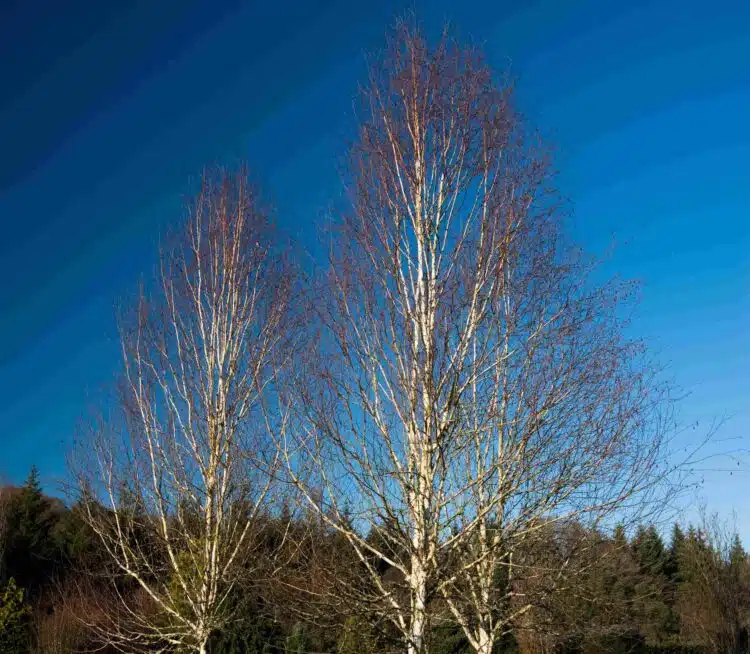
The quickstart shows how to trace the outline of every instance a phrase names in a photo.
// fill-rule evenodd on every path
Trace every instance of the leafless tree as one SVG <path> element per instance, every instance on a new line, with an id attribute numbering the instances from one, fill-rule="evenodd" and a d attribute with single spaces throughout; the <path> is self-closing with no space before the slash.
<path id="1" fill-rule="evenodd" d="M 409 653 L 425 652 L 431 619 L 449 614 L 459 622 L 474 650 L 486 654 L 534 600 L 517 596 L 515 579 L 533 572 L 516 554 L 538 530 L 561 521 L 596 525 L 615 512 L 626 513 L 642 505 L 662 473 L 666 398 L 639 344 L 624 338 L 618 311 L 632 289 L 626 284 L 597 285 L 586 259 L 565 244 L 561 206 L 551 186 L 549 158 L 512 107 L 510 86 L 496 84 L 480 54 L 445 37 L 432 49 L 413 28 L 401 23 L 384 56 L 374 64 L 364 94 L 364 119 L 349 162 L 352 209 L 335 222 L 331 237 L 328 294 L 318 294 L 324 328 L 318 349 L 289 401 L 298 423 L 286 429 L 285 453 L 290 476 L 327 523 L 345 535 L 369 576 L 356 590 L 373 615 L 391 620 Z"/>
<path id="2" fill-rule="evenodd" d="M 57 587 L 49 596 L 38 602 L 34 609 L 31 620 L 32 652 L 36 654 L 65 654 L 78 651 L 89 651 L 98 649 L 99 643 L 87 642 L 91 640 L 91 634 L 84 623 L 80 620 L 80 616 L 86 616 L 86 623 L 91 624 L 97 621 L 97 616 L 106 614 L 104 596 L 95 592 L 89 584 L 86 595 L 80 591 L 79 582 Z"/>
<path id="3" fill-rule="evenodd" d="M 178 647 L 205 653 L 209 636 L 232 621 L 231 596 L 242 574 L 261 565 L 257 552 L 265 509 L 272 497 L 274 471 L 278 458 L 269 435 L 269 411 L 261 412 L 263 403 L 273 403 L 273 375 L 288 365 L 293 334 L 290 319 L 294 286 L 287 259 L 275 244 L 269 214 L 244 172 L 232 174 L 221 171 L 204 175 L 199 194 L 189 207 L 185 230 L 163 255 L 156 292 L 142 292 L 132 319 L 123 321 L 122 350 L 124 368 L 119 407 L 93 430 L 92 438 L 81 443 L 75 464 L 83 515 L 107 552 L 114 571 L 111 589 L 118 601 L 116 616 L 93 625 L 110 644 L 128 651 Z"/>
<path id="4" fill-rule="evenodd" d="M 524 168 L 523 160 L 505 148 L 495 161 L 498 169 L 508 165 L 515 170 L 507 181 L 507 197 L 523 198 L 520 206 L 501 198 L 490 211 L 508 216 L 497 264 L 499 270 L 485 316 L 472 336 L 466 375 L 466 394 L 461 403 L 460 431 L 467 445 L 453 463 L 456 490 L 453 500 L 458 558 L 457 571 L 439 584 L 445 599 L 476 651 L 488 654 L 498 637 L 512 630 L 517 619 L 543 598 L 519 593 L 519 582 L 526 576 L 546 576 L 548 592 L 575 585 L 575 577 L 596 563 L 597 547 L 587 554 L 590 530 L 619 521 L 637 522 L 659 507 L 653 500 L 664 490 L 674 463 L 668 450 L 672 430 L 670 397 L 640 343 L 626 339 L 618 311 L 627 299 L 628 287 L 616 283 L 597 287 L 585 262 L 577 254 L 565 251 L 555 216 L 540 214 L 537 203 L 539 187 Z M 536 534 L 573 523 L 577 528 L 565 530 L 567 555 L 560 566 L 546 570 L 526 545 Z"/>
<path id="5" fill-rule="evenodd" d="M 663 599 L 664 589 L 654 577 L 643 578 L 622 530 L 622 538 L 611 539 L 594 530 L 585 530 L 579 523 L 550 522 L 526 540 L 523 549 L 514 551 L 514 558 L 524 561 L 522 572 L 514 579 L 512 596 L 506 599 L 518 615 L 513 622 L 513 634 L 522 653 L 563 651 L 573 643 L 584 644 L 585 651 L 608 651 L 607 642 L 613 640 L 624 646 L 629 640 L 639 635 L 633 606 L 653 594 Z"/>
<path id="6" fill-rule="evenodd" d="M 691 531 L 679 552 L 681 581 L 677 596 L 680 618 L 680 632 L 684 643 L 689 646 L 697 646 L 714 653 L 741 651 L 747 647 L 747 636 L 750 629 L 750 562 L 741 545 L 734 529 L 715 514 L 710 515 L 701 507 L 700 528 Z"/>

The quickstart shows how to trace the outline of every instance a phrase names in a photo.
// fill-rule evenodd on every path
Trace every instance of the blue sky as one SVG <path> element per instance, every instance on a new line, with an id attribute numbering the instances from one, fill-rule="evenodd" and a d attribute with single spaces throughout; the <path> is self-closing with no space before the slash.
<path id="1" fill-rule="evenodd" d="M 278 209 L 279 222 L 313 250 L 316 219 L 340 193 L 336 163 L 352 127 L 352 100 L 364 69 L 363 54 L 380 48 L 388 25 L 404 9 L 414 9 L 430 34 L 448 18 L 459 35 L 482 45 L 492 65 L 517 77 L 520 108 L 557 148 L 560 185 L 575 207 L 574 236 L 590 251 L 602 253 L 617 244 L 604 269 L 643 281 L 642 299 L 631 329 L 647 339 L 688 397 L 681 404 L 682 422 L 701 421 L 685 438 L 698 439 L 714 417 L 728 416 L 715 449 L 750 448 L 750 183 L 750 4 L 737 1 L 572 2 L 421 1 L 350 2 L 330 0 L 262 4 L 248 2 L 15 0 L 0 8 L 0 287 L 0 473 L 19 482 L 34 462 L 50 488 L 64 472 L 64 455 L 80 419 L 119 366 L 114 308 L 152 268 L 159 232 L 180 214 L 181 198 L 204 164 L 248 161 Z M 750 475 L 745 464 L 733 473 L 707 471 L 700 497 L 727 516 L 736 510 L 739 531 L 750 544 Z M 729 466 L 724 460 L 705 464 L 706 468 Z"/>

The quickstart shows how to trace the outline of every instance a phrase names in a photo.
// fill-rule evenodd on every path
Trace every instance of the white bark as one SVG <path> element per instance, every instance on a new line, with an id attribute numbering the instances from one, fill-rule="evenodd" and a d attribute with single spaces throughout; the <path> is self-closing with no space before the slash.
<path id="1" fill-rule="evenodd" d="M 102 424 L 93 441 L 84 443 L 84 458 L 78 462 L 86 518 L 111 558 L 113 576 L 127 578 L 139 592 L 118 593 L 118 612 L 108 623 L 95 625 L 103 637 L 116 646 L 126 643 L 132 649 L 166 643 L 203 652 L 212 632 L 222 628 L 231 618 L 229 603 L 241 575 L 256 567 L 252 545 L 265 503 L 269 502 L 276 457 L 259 409 L 269 398 L 274 374 L 287 365 L 290 333 L 287 329 L 291 288 L 283 262 L 270 239 L 268 219 L 245 175 L 205 176 L 200 195 L 190 209 L 185 238 L 163 256 L 159 292 L 155 298 L 141 297 L 133 323 L 124 327 L 122 344 L 124 365 L 122 423 Z"/>
<path id="2" fill-rule="evenodd" d="M 495 210 L 513 191 L 497 177 L 507 135 L 503 125 L 504 95 L 486 89 L 483 69 L 475 69 L 472 57 L 444 43 L 436 53 L 428 53 L 418 36 L 407 34 L 391 49 L 390 67 L 382 78 L 374 77 L 369 93 L 369 112 L 353 164 L 355 196 L 354 215 L 342 221 L 343 236 L 332 245 L 330 300 L 323 312 L 326 329 L 317 368 L 306 370 L 297 390 L 294 430 L 290 425 L 285 446 L 289 474 L 328 523 L 347 537 L 368 575 L 372 595 L 362 599 L 380 615 L 386 615 L 401 635 L 406 651 L 424 653 L 432 612 L 430 592 L 436 588 L 461 540 L 450 532 L 466 513 L 464 498 L 474 484 L 457 476 L 456 466 L 468 446 L 465 435 L 459 432 L 462 405 L 479 371 L 469 364 L 470 347 L 481 338 L 477 331 L 496 292 L 502 242 L 507 239 L 508 215 Z M 383 581 L 373 557 L 399 572 L 404 582 L 394 586 Z M 379 533 L 385 542 L 376 546 L 366 533 Z M 322 498 L 312 488 L 324 488 Z M 489 118 L 480 122 L 474 112 Z"/>
<path id="3" fill-rule="evenodd" d="M 331 241 L 330 298 L 323 312 L 324 334 L 317 368 L 306 372 L 297 393 L 295 436 L 289 434 L 284 448 L 290 475 L 329 524 L 347 537 L 368 574 L 371 591 L 363 604 L 390 618 L 410 653 L 423 652 L 434 606 L 429 593 L 439 592 L 475 650 L 487 653 L 534 601 L 516 591 L 518 580 L 529 572 L 524 550 L 540 530 L 573 520 L 592 525 L 645 499 L 659 477 L 664 431 L 662 396 L 637 343 L 623 339 L 616 310 L 628 288 L 592 285 L 588 266 L 564 246 L 555 195 L 549 191 L 548 161 L 509 106 L 509 92 L 494 88 L 490 73 L 473 51 L 459 48 L 447 39 L 431 51 L 417 33 L 402 29 L 366 91 L 365 117 L 352 161 L 353 211 L 339 221 L 340 233 Z M 403 584 L 386 585 L 373 558 L 400 572 Z M 380 533 L 386 545 L 364 537 L 369 530 Z M 499 589 L 494 578 L 502 568 L 507 582 Z"/>
<path id="4" fill-rule="evenodd" d="M 419 654 L 424 651 L 424 643 L 427 618 L 427 610 L 426 593 L 428 580 L 427 571 L 423 569 L 419 557 L 414 557 L 409 581 L 412 591 L 411 617 L 407 645 L 408 654 Z"/>
<path id="5" fill-rule="evenodd" d="M 477 629 L 477 641 L 475 651 L 479 654 L 491 654 L 494 644 L 494 637 L 489 631 L 482 626 L 478 626 Z"/>

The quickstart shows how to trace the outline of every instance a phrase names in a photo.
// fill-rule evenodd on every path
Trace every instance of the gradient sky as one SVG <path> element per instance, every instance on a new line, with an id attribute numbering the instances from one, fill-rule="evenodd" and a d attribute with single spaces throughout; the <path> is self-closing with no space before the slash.
<path id="1" fill-rule="evenodd" d="M 64 457 L 78 421 L 119 366 L 114 308 L 152 268 L 159 232 L 180 214 L 181 198 L 204 164 L 248 161 L 277 207 L 279 222 L 313 249 L 315 220 L 340 191 L 335 163 L 352 126 L 352 100 L 364 69 L 363 54 L 380 48 L 388 25 L 403 9 L 414 9 L 430 34 L 448 17 L 459 34 L 482 45 L 495 69 L 516 75 L 520 108 L 557 148 L 561 188 L 575 206 L 574 236 L 590 251 L 603 253 L 616 243 L 605 270 L 643 281 L 642 299 L 631 330 L 646 337 L 687 395 L 679 410 L 682 423 L 700 422 L 684 436 L 690 443 L 704 434 L 713 418 L 727 417 L 713 451 L 750 447 L 750 3 L 743 1 L 574 2 L 570 0 L 527 2 L 494 0 L 357 2 L 332 0 L 261 3 L 226 1 L 5 0 L 0 11 L 0 334 L 0 473 L 18 483 L 35 463 L 50 489 L 65 471 Z M 739 531 L 750 544 L 750 474 L 727 459 L 708 463 L 700 498 L 727 516 L 736 510 Z"/>

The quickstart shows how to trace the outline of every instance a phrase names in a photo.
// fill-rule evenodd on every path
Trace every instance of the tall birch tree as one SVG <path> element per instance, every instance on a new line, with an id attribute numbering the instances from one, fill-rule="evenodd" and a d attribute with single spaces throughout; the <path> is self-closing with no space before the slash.
<path id="1" fill-rule="evenodd" d="M 288 400 L 296 421 L 286 432 L 285 453 L 290 476 L 323 518 L 350 542 L 366 574 L 366 582 L 347 590 L 377 619 L 390 621 L 408 654 L 428 651 L 430 629 L 439 618 L 457 620 L 475 651 L 487 654 L 534 600 L 517 593 L 516 577 L 533 572 L 531 562 L 515 556 L 542 527 L 576 520 L 593 526 L 630 502 L 644 502 L 655 481 L 665 431 L 663 394 L 639 345 L 624 338 L 617 310 L 630 291 L 627 285 L 596 286 L 585 259 L 565 244 L 563 219 L 546 152 L 513 108 L 511 86 L 497 83 L 480 54 L 446 37 L 431 48 L 418 31 L 401 23 L 383 56 L 373 63 L 363 94 L 362 123 L 350 156 L 347 177 L 352 207 L 332 223 L 327 293 L 317 293 L 323 328 L 319 348 Z"/>
<path id="2" fill-rule="evenodd" d="M 244 171 L 236 174 L 220 171 L 205 174 L 197 197 L 189 204 L 184 229 L 164 252 L 154 293 L 144 292 L 122 330 L 123 371 L 119 407 L 80 444 L 76 463 L 83 514 L 109 556 L 113 610 L 107 621 L 100 617 L 92 625 L 106 642 L 125 651 L 164 651 L 175 646 L 204 654 L 211 634 L 232 622 L 231 596 L 243 574 L 261 569 L 256 550 L 262 533 L 264 513 L 274 494 L 273 477 L 278 458 L 269 434 L 268 412 L 261 412 L 261 405 L 273 402 L 273 376 L 288 365 L 294 331 L 289 327 L 294 286 L 285 257 L 274 240 L 269 213 Z"/>

